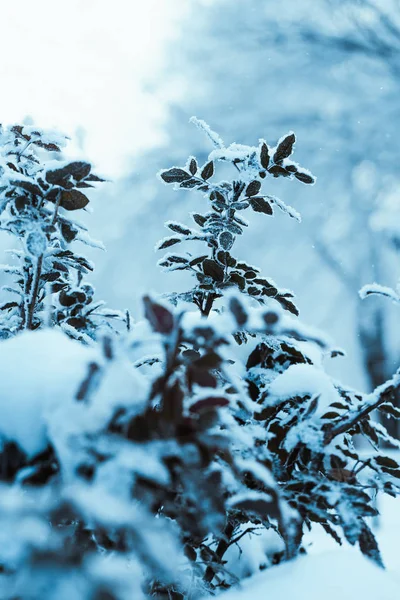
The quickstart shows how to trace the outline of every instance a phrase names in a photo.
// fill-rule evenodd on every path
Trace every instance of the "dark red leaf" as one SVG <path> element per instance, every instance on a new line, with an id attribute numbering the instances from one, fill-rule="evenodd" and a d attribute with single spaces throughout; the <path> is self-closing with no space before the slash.
<path id="1" fill-rule="evenodd" d="M 229 401 L 227 398 L 220 396 L 212 396 L 199 400 L 190 406 L 189 411 L 193 413 L 199 413 L 211 409 L 222 407 L 229 405 Z"/>
<path id="2" fill-rule="evenodd" d="M 173 314 L 167 309 L 163 306 L 154 302 L 146 295 L 143 300 L 145 307 L 145 316 L 152 326 L 155 331 L 160 333 L 167 334 L 171 332 L 173 328 L 174 322 Z"/>

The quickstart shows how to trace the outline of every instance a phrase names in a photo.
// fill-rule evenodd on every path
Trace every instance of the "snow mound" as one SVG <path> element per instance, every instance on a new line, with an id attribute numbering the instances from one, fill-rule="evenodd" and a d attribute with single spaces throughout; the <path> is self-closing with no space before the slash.
<path id="1" fill-rule="evenodd" d="M 122 357 L 108 362 L 104 360 L 100 348 L 85 346 L 53 328 L 35 332 L 26 332 L 0 343 L 0 436 L 5 440 L 15 441 L 30 458 L 45 449 L 49 442 L 49 435 L 57 451 L 68 433 L 79 435 L 80 431 L 95 431 L 103 426 L 112 415 L 116 407 L 136 404 L 140 406 L 147 396 L 148 385 L 144 378 Z M 89 402 L 77 402 L 77 394 L 88 374 L 90 363 L 96 363 L 101 369 L 99 383 L 94 396 Z"/>
<path id="2" fill-rule="evenodd" d="M 43 416 L 44 409 L 54 403 L 73 398 L 77 391 L 79 384 L 85 376 L 88 362 L 95 358 L 95 351 L 69 339 L 59 331 L 51 329 L 38 332 L 27 332 L 0 343 L 0 432 L 6 439 L 16 441 L 29 457 L 41 451 L 47 446 L 46 428 Z"/>
<path id="3" fill-rule="evenodd" d="M 300 558 L 293 562 L 286 563 L 272 568 L 263 573 L 253 577 L 245 582 L 241 589 L 235 589 L 221 595 L 221 600 L 263 600 L 270 598 L 285 600 L 353 600 L 358 597 L 364 600 L 395 600 L 400 597 L 400 579 L 388 572 L 381 569 L 360 554 L 342 550 L 328 553 Z"/>
<path id="4" fill-rule="evenodd" d="M 318 408 L 316 414 L 320 417 L 332 403 L 340 401 L 340 397 L 329 376 L 321 369 L 312 365 L 292 365 L 281 374 L 276 377 L 269 387 L 268 392 L 270 397 L 275 397 L 280 399 L 309 394 L 312 396 L 319 396 Z"/>

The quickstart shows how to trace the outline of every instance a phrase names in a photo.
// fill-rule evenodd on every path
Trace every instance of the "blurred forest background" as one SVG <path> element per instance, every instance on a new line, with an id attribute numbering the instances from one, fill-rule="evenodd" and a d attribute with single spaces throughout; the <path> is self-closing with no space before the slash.
<path id="1" fill-rule="evenodd" d="M 368 390 L 391 376 L 400 362 L 400 322 L 397 308 L 377 297 L 361 301 L 357 293 L 365 283 L 396 284 L 392 277 L 399 273 L 400 229 L 399 163 L 400 91 L 400 3 L 396 0 L 255 0 L 153 0 L 145 17 L 127 2 L 114 2 L 111 21 L 102 3 L 72 1 L 68 12 L 72 31 L 78 27 L 79 37 L 72 39 L 71 56 L 57 57 L 40 84 L 47 90 L 65 84 L 65 62 L 73 97 L 52 96 L 61 109 L 53 114 L 51 123 L 75 137 L 75 152 L 87 153 L 113 182 L 96 192 L 94 213 L 87 216 L 93 236 L 103 241 L 108 253 L 92 252 L 97 268 L 94 278 L 98 295 L 115 308 L 130 308 L 136 318 L 140 317 L 140 297 L 147 291 L 166 292 L 172 282 L 159 271 L 154 245 L 165 234 L 164 219 L 185 219 L 188 212 L 197 210 L 193 194 L 176 194 L 157 180 L 157 171 L 172 164 L 182 165 L 190 153 L 203 162 L 211 148 L 189 121 L 192 114 L 208 122 L 227 143 L 257 144 L 260 136 L 273 146 L 282 133 L 294 130 L 299 143 L 295 159 L 307 165 L 319 179 L 313 188 L 272 180 L 269 190 L 302 213 L 302 224 L 277 216 L 279 227 L 269 227 L 268 220 L 254 215 L 253 235 L 242 239 L 242 254 L 283 287 L 294 290 L 303 321 L 327 331 L 337 345 L 345 349 L 348 357 L 332 359 L 327 369 L 346 383 Z M 84 83 L 92 75 L 97 80 L 96 97 L 89 98 Z M 41 112 L 29 107 L 29 92 L 18 110 L 26 107 L 36 123 Z M 67 110 L 78 111 L 71 123 L 62 116 Z M 185 286 L 184 278 L 175 273 L 176 290 Z M 20 119 L 24 116 L 8 110 L 6 118 Z M 74 77 L 81 72 L 81 79 L 74 84 Z M 35 64 L 40 74 L 44 65 Z"/>

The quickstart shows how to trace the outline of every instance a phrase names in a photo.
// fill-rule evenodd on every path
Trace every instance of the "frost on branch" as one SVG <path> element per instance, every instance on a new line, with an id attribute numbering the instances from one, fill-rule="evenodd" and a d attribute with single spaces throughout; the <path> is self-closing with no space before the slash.
<path id="1" fill-rule="evenodd" d="M 397 303 L 400 303 L 400 283 L 397 287 L 397 291 L 389 287 L 380 285 L 376 283 L 373 284 L 365 285 L 359 292 L 361 299 L 365 299 L 367 296 L 374 295 L 378 295 L 387 297 Z"/>

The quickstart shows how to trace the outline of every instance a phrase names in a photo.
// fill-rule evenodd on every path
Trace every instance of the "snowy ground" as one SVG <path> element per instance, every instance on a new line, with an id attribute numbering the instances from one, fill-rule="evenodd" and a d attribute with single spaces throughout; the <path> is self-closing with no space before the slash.
<path id="1" fill-rule="evenodd" d="M 398 548 L 400 537 L 400 500 L 386 497 L 381 503 L 380 509 L 382 516 L 379 522 L 375 523 L 375 530 L 387 570 L 382 570 L 361 554 L 359 550 L 348 545 L 340 548 L 324 533 L 317 530 L 311 533 L 308 540 L 309 554 L 293 562 L 278 566 L 245 580 L 239 589 L 232 590 L 222 595 L 223 600 L 265 600 L 269 598 L 276 600 L 396 600 L 400 597 L 400 553 Z"/>
<path id="2" fill-rule="evenodd" d="M 382 524 L 378 532 L 378 537 L 384 561 L 388 569 L 397 574 L 400 578 L 400 554 L 399 550 L 400 534 L 400 498 L 394 499 L 388 497 L 383 499 L 381 511 L 382 511 Z"/>
<path id="3" fill-rule="evenodd" d="M 224 600 L 265 600 L 269 598 L 279 600 L 342 600 L 398 600 L 400 593 L 400 576 L 383 571 L 359 554 L 355 554 L 345 550 L 341 552 L 330 552 L 304 557 L 292 563 L 286 563 L 254 577 L 246 582 L 240 590 L 231 591 L 223 595 Z"/>

